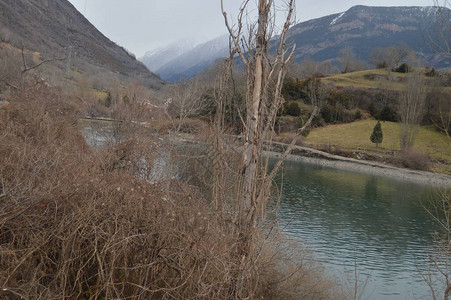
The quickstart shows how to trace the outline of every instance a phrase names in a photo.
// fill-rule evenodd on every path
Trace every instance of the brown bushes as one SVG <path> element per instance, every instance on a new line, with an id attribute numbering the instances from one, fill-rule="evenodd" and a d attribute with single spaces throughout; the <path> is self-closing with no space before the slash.
<path id="1" fill-rule="evenodd" d="M 404 150 L 406 151 L 401 151 L 398 156 L 391 160 L 392 163 L 396 165 L 415 170 L 429 170 L 430 162 L 430 161 L 427 155 L 411 150 Z"/>
<path id="2" fill-rule="evenodd" d="M 295 137 L 296 140 L 295 145 L 300 146 L 305 146 L 304 140 L 302 136 L 298 136 L 298 138 L 295 134 L 291 134 L 283 138 L 281 142 L 285 144 L 290 144 Z"/>
<path id="3" fill-rule="evenodd" d="M 9 106 L 0 110 L 0 237 L 0 299 L 228 299 L 237 269 L 242 267 L 229 251 L 236 240 L 230 224 L 223 215 L 216 211 L 203 195 L 179 179 L 169 179 L 163 182 L 149 182 L 158 145 L 147 136 L 136 131 L 125 136 L 112 145 L 100 148 L 89 148 L 79 133 L 74 116 L 77 110 L 72 99 L 58 91 L 39 85 L 16 95 Z M 330 291 L 318 275 L 302 265 L 302 259 L 297 266 L 285 255 L 288 251 L 277 249 L 277 241 L 269 244 L 260 238 L 261 252 L 252 266 L 248 266 L 250 294 L 267 299 L 292 299 L 305 294 L 305 299 L 317 299 L 318 292 L 327 297 Z M 293 290 L 285 289 L 288 283 L 297 287 Z"/>
<path id="4" fill-rule="evenodd" d="M 190 196 L 187 190 L 181 195 L 147 183 L 136 176 L 136 160 L 145 157 L 143 149 L 133 137 L 104 150 L 87 148 L 70 118 L 71 106 L 58 95 L 34 89 L 31 94 L 21 94 L 2 114 L 2 135 L 0 170 L 2 186 L 0 236 L 0 285 L 4 296 L 20 295 L 25 298 L 44 299 L 69 298 L 127 298 L 142 299 L 166 297 L 179 298 L 216 298 L 227 293 L 227 287 L 222 287 L 227 280 L 227 273 L 219 272 L 228 260 L 220 256 L 226 253 L 228 239 L 217 235 L 221 230 L 209 219 L 217 219 L 206 208 L 204 200 Z"/>

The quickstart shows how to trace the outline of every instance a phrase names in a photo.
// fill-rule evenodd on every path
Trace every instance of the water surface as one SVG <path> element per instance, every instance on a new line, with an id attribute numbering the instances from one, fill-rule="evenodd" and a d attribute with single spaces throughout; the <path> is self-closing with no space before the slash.
<path id="1" fill-rule="evenodd" d="M 430 299 L 429 291 L 418 270 L 424 270 L 427 264 L 426 253 L 433 243 L 432 234 L 437 228 L 423 207 L 434 194 L 434 190 L 427 186 L 400 180 L 361 173 L 340 170 L 315 164 L 291 160 L 286 160 L 284 167 L 282 188 L 282 199 L 278 215 L 281 226 L 286 234 L 303 242 L 315 253 L 315 259 L 325 267 L 327 271 L 340 279 L 344 285 L 349 280 L 349 285 L 353 285 L 354 275 L 354 267 L 356 264 L 361 288 L 366 281 L 363 299 Z M 114 139 L 114 124 L 110 122 L 90 122 L 90 126 L 83 125 L 82 132 L 90 146 L 102 146 L 109 140 Z M 159 173 L 166 164 L 159 166 L 158 160 L 151 178 L 163 176 Z"/>
<path id="2" fill-rule="evenodd" d="M 283 173 L 282 198 L 279 211 L 279 219 L 284 232 L 304 242 L 314 251 L 316 259 L 324 265 L 327 271 L 344 280 L 353 280 L 354 267 L 356 263 L 359 281 L 367 281 L 363 299 L 430 299 L 428 288 L 417 270 L 422 269 L 427 262 L 426 251 L 433 244 L 432 234 L 436 228 L 423 206 L 427 204 L 434 191 L 427 186 L 400 180 L 395 180 L 377 176 L 340 170 L 304 162 L 288 160 L 285 164 Z"/>

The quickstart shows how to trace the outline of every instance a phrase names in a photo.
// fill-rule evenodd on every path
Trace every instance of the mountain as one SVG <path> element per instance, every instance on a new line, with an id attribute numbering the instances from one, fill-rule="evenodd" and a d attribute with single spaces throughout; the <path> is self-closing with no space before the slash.
<path id="1" fill-rule="evenodd" d="M 223 35 L 219 37 L 199 45 L 187 51 L 175 55 L 164 64 L 162 64 L 157 70 L 152 70 L 160 75 L 163 79 L 174 82 L 184 78 L 189 78 L 201 72 L 213 63 L 218 59 L 226 57 L 228 54 L 228 35 Z M 172 48 L 168 48 L 165 52 L 158 51 L 153 55 L 147 55 L 147 58 L 140 58 L 150 69 L 153 66 L 148 62 L 156 61 L 161 52 L 165 54 L 177 51 Z M 165 60 L 170 57 L 165 56 Z"/>
<path id="2" fill-rule="evenodd" d="M 351 47 L 356 56 L 367 62 L 370 52 L 377 47 L 384 47 L 402 44 L 415 51 L 428 63 L 433 64 L 434 67 L 451 67 L 449 60 L 437 59 L 436 55 L 428 44 L 426 37 L 428 31 L 437 18 L 436 8 L 432 7 L 371 7 L 358 5 L 351 8 L 345 12 L 331 15 L 297 24 L 290 29 L 288 41 L 296 44 L 296 51 L 294 57 L 298 62 L 309 56 L 317 61 L 336 60 L 339 52 L 342 48 Z"/>
<path id="3" fill-rule="evenodd" d="M 296 44 L 294 59 L 299 62 L 308 57 L 318 61 L 330 61 L 335 64 L 339 64 L 338 58 L 340 50 L 344 48 L 351 48 L 356 57 L 369 64 L 369 57 L 372 50 L 379 47 L 402 45 L 413 50 L 429 65 L 436 68 L 449 69 L 451 65 L 450 59 L 437 54 L 431 48 L 427 41 L 428 31 L 437 18 L 437 10 L 433 7 L 371 7 L 358 5 L 351 8 L 345 12 L 334 14 L 300 23 L 292 27 L 289 32 L 287 42 Z M 207 42 L 181 54 L 178 52 L 169 59 L 171 55 L 165 55 L 165 63 L 153 71 L 159 73 L 164 80 L 176 81 L 182 78 L 187 78 L 199 73 L 219 58 L 225 57 L 228 53 L 228 39 L 226 35 L 214 40 Z M 152 58 L 150 54 L 147 59 Z"/>
<path id="4" fill-rule="evenodd" d="M 175 58 L 181 55 L 190 51 L 194 48 L 194 44 L 189 41 L 182 41 L 170 45 L 166 47 L 159 48 L 155 50 L 146 52 L 143 57 L 138 59 L 145 64 L 148 68 L 150 70 L 154 72 L 158 71 L 162 66 L 168 63 Z"/>
<path id="5" fill-rule="evenodd" d="M 3 40 L 18 48 L 23 48 L 40 53 L 43 58 L 68 56 L 71 48 L 75 61 L 79 62 L 78 68 L 85 72 L 89 70 L 105 70 L 120 74 L 124 77 L 137 77 L 149 87 L 159 88 L 164 82 L 160 77 L 152 73 L 130 53 L 107 38 L 99 31 L 67 0 L 0 0 L 0 32 Z"/>

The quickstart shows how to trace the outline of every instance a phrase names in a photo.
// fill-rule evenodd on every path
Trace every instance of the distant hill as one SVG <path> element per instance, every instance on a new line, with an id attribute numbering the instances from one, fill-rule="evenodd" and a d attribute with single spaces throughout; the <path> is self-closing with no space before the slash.
<path id="1" fill-rule="evenodd" d="M 374 48 L 398 45 L 402 44 L 415 51 L 423 60 L 427 64 L 438 69 L 451 69 L 450 59 L 437 54 L 431 49 L 426 40 L 425 34 L 436 19 L 436 7 L 380 7 L 354 6 L 345 12 L 303 22 L 292 27 L 288 35 L 288 41 L 296 44 L 295 60 L 299 62 L 309 57 L 317 61 L 324 61 L 328 60 L 335 64 L 339 64 L 337 58 L 341 49 L 350 47 L 358 58 L 369 64 L 369 54 Z M 167 63 L 154 70 L 167 80 L 176 81 L 180 78 L 192 76 L 200 72 L 216 60 L 226 56 L 228 40 L 225 36 L 205 43 L 181 54 L 179 52 L 170 59 L 166 56 Z M 148 54 L 147 59 L 153 55 Z M 145 58 L 140 58 L 145 62 Z"/>
<path id="2" fill-rule="evenodd" d="M 228 54 L 228 35 L 224 35 L 204 43 L 192 48 L 180 52 L 180 46 L 176 45 L 161 49 L 153 53 L 149 52 L 144 57 L 140 58 L 151 70 L 159 74 L 163 79 L 174 82 L 184 78 L 189 78 L 201 72 L 217 60 L 226 57 Z M 166 54 L 165 59 L 166 63 L 155 69 L 152 69 L 153 65 L 151 63 L 161 58 L 162 53 Z M 167 56 L 171 53 L 174 53 L 173 57 Z"/>
<path id="3" fill-rule="evenodd" d="M 307 57 L 320 61 L 330 60 L 335 61 L 340 50 L 347 47 L 351 48 L 358 58 L 368 62 L 370 52 L 375 48 L 403 44 L 416 52 L 423 58 L 425 62 L 437 68 L 447 68 L 451 67 L 450 61 L 436 54 L 427 43 L 426 33 L 437 18 L 435 7 L 379 7 L 355 6 L 344 12 L 300 23 L 291 28 L 288 41 L 296 43 L 295 60 L 300 61 Z"/>
<path id="4" fill-rule="evenodd" d="M 143 84 L 155 88 L 160 87 L 164 82 L 160 77 L 152 73 L 130 53 L 107 38 L 99 31 L 67 0 L 0 0 L 0 34 L 2 39 L 16 47 L 38 52 L 44 57 L 63 57 L 68 55 L 70 46 L 77 61 L 81 62 L 77 67 L 87 72 L 89 65 L 120 74 L 126 77 L 139 77 Z"/>
<path id="5" fill-rule="evenodd" d="M 165 47 L 154 49 L 156 50 L 146 52 L 143 57 L 138 59 L 147 66 L 149 70 L 158 74 L 158 70 L 166 64 L 171 62 L 177 57 L 190 51 L 194 48 L 194 44 L 189 41 L 181 41 L 176 43 L 175 43 Z"/>

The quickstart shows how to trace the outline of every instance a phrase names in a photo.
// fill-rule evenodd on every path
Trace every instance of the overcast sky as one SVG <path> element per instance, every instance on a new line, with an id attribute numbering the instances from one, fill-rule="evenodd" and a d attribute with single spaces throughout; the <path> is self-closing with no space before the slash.
<path id="1" fill-rule="evenodd" d="M 182 40 L 193 40 L 197 43 L 203 42 L 225 33 L 224 21 L 220 11 L 220 0 L 69 0 L 88 20 L 110 39 L 129 50 L 139 57 L 147 51 Z M 382 6 L 428 6 L 433 4 L 433 0 L 297 0 L 297 21 L 303 21 L 345 11 L 355 5 Z M 224 0 L 226 10 L 232 15 L 235 15 L 242 0 Z M 276 0 L 278 10 L 282 11 L 284 0 Z M 252 5 L 258 0 L 251 0 Z"/>

